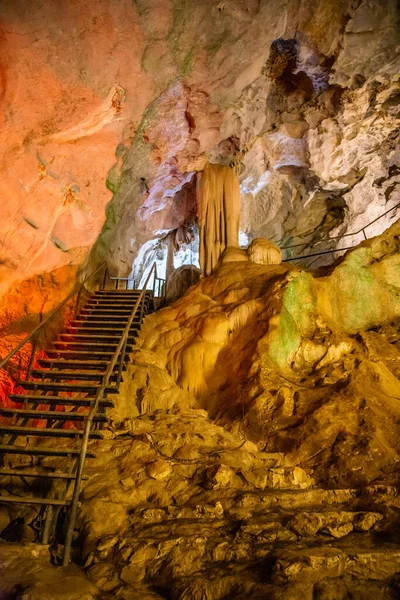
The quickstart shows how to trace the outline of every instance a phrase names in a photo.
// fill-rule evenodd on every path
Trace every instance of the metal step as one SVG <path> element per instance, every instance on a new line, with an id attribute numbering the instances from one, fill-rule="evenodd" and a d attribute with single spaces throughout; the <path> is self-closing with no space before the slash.
<path id="1" fill-rule="evenodd" d="M 100 386 L 101 385 L 89 383 L 75 383 L 77 384 L 69 383 L 48 382 L 28 381 L 20 381 L 17 383 L 26 389 L 36 390 L 51 391 L 80 392 L 91 392 L 95 394 Z M 106 393 L 118 393 L 118 389 L 114 386 L 107 386 Z M 62 401 L 58 403 L 62 405 Z"/>
<path id="2" fill-rule="evenodd" d="M 101 336 L 108 335 L 119 340 L 123 333 L 125 332 L 127 323 L 123 322 L 123 323 L 116 321 L 88 320 L 81 318 L 77 318 L 65 328 L 65 333 L 69 334 L 76 333 L 99 335 Z M 137 337 L 139 331 L 142 323 L 136 322 L 132 322 L 127 335 Z"/>
<path id="3" fill-rule="evenodd" d="M 111 309 L 112 308 L 97 308 L 99 307 L 92 308 L 87 308 L 83 309 L 79 312 L 79 316 L 82 317 L 88 315 L 93 315 L 110 316 L 129 317 L 132 315 L 132 311 L 128 309 L 120 309 L 116 310 L 115 308 Z"/>
<path id="4" fill-rule="evenodd" d="M 47 498 L 31 497 L 27 496 L 27 497 L 14 496 L 10 495 L 8 496 L 4 496 L 0 495 L 0 504 L 8 503 L 25 504 L 38 504 L 42 505 L 63 506 L 69 506 L 71 502 L 70 500 L 66 500 Z"/>
<path id="5" fill-rule="evenodd" d="M 0 469 L 0 477 L 12 477 L 35 478 L 62 479 L 65 480 L 75 480 L 77 474 L 73 473 L 56 471 L 43 471 L 33 470 L 13 469 L 5 469 Z M 88 476 L 82 476 L 82 479 L 88 480 Z"/>
<path id="6" fill-rule="evenodd" d="M 16 417 L 16 418 L 64 421 L 83 421 L 87 419 L 88 413 L 68 411 L 48 411 L 44 410 L 5 408 L 0 406 L 0 414 L 6 418 L 11 418 Z M 96 422 L 107 422 L 107 416 L 99 413 L 94 416 L 93 421 Z"/>
<path id="7" fill-rule="evenodd" d="M 46 359 L 41 359 L 37 361 L 40 367 L 42 367 L 50 369 L 52 367 L 55 369 L 61 370 L 68 369 L 72 367 L 78 370 L 87 371 L 105 371 L 109 363 L 106 361 L 92 361 L 98 364 L 90 364 L 89 360 L 88 362 L 76 360 L 66 360 L 54 358 L 55 359 L 48 358 Z M 123 370 L 126 370 L 126 360 L 123 364 Z M 116 371 L 118 368 L 118 363 L 115 367 Z"/>
<path id="8" fill-rule="evenodd" d="M 0 433 L 5 434 L 11 434 L 28 437 L 50 437 L 69 438 L 82 437 L 85 431 L 81 430 L 56 428 L 44 428 L 23 426 L 5 425 L 1 423 L 0 426 Z M 91 431 L 89 435 L 92 438 L 101 439 L 101 434 L 97 431 Z"/>
<path id="9" fill-rule="evenodd" d="M 24 402 L 28 402 L 32 404 L 47 404 L 71 406 L 78 406 L 91 407 L 95 401 L 95 397 L 91 396 L 83 398 L 77 398 L 53 396 L 18 394 L 9 394 L 7 398 L 11 399 L 14 403 L 24 404 Z M 114 407 L 114 403 L 110 400 L 104 399 L 99 402 L 99 407 L 106 408 L 110 408 Z"/>
<path id="10" fill-rule="evenodd" d="M 110 321 L 107 316 L 107 321 L 102 321 L 100 317 L 86 319 L 82 317 L 75 319 L 73 323 L 67 328 L 84 329 L 86 330 L 82 333 L 88 333 L 88 330 L 96 329 L 105 332 L 109 330 L 116 332 L 113 336 L 118 343 L 126 329 L 128 322 L 127 320 L 122 321 L 117 319 Z M 141 324 L 139 323 L 133 323 L 128 331 L 128 335 L 137 337 Z M 90 331 L 91 334 L 96 332 Z"/>
<path id="11" fill-rule="evenodd" d="M 103 360 L 94 361 L 74 360 L 52 359 L 47 358 L 45 359 L 38 359 L 37 362 L 39 366 L 46 367 L 50 367 L 50 365 L 56 368 L 62 369 L 66 368 L 68 369 L 72 368 L 86 370 L 106 370 L 109 363 Z"/>
<path id="12" fill-rule="evenodd" d="M 139 307 L 144 301 L 144 305 L 147 306 L 152 305 L 154 301 L 154 297 L 147 296 L 143 299 L 139 301 L 139 296 L 135 297 L 129 296 L 125 296 L 101 295 L 99 296 L 93 296 L 88 299 L 87 302 L 97 302 L 112 303 L 120 305 L 128 304 L 133 307 L 137 303 L 139 302 Z"/>
<path id="13" fill-rule="evenodd" d="M 133 306 L 139 301 L 139 295 L 135 296 L 129 295 L 116 295 L 108 294 L 106 295 L 93 295 L 88 298 L 85 302 L 103 302 L 108 303 L 115 302 L 120 304 L 127 303 Z M 144 299 L 145 304 L 146 303 L 150 302 L 154 299 L 147 295 Z M 140 302 L 143 302 L 143 297 L 142 299 Z"/>
<path id="14" fill-rule="evenodd" d="M 91 321 L 96 320 L 102 323 L 107 322 L 113 323 L 118 322 L 125 324 L 127 324 L 129 319 L 130 315 L 119 315 L 111 314 L 107 315 L 94 313 L 92 314 L 79 314 L 74 321 Z M 136 319 L 132 323 L 136 322 L 138 324 L 140 320 Z"/>
<path id="15" fill-rule="evenodd" d="M 142 290 L 119 290 L 111 289 L 109 290 L 97 290 L 94 292 L 94 296 L 107 296 L 111 294 L 117 295 L 119 296 L 120 294 L 128 296 L 140 296 L 140 294 L 144 291 Z M 146 296 L 152 294 L 152 290 L 146 290 Z"/>
<path id="16" fill-rule="evenodd" d="M 0 453 L 11 454 L 38 455 L 37 456 L 80 456 L 80 449 L 69 448 L 65 447 L 57 449 L 53 447 L 29 446 L 20 446 L 0 444 Z M 96 456 L 94 452 L 87 450 L 86 456 L 90 457 L 95 458 Z"/>
<path id="17" fill-rule="evenodd" d="M 92 353 L 92 349 L 101 352 L 114 354 L 117 348 L 119 341 L 100 344 L 96 345 L 88 343 L 84 341 L 80 342 L 65 341 L 58 341 L 53 343 L 56 351 L 60 350 L 79 351 L 84 351 L 88 353 Z M 133 346 L 133 342 L 127 342 L 127 351 L 130 352 Z"/>
<path id="18" fill-rule="evenodd" d="M 129 312 L 131 315 L 136 303 L 130 305 L 125 302 L 120 302 L 116 301 L 112 302 L 103 302 L 89 302 L 79 310 L 81 311 L 90 310 L 101 311 L 114 312 L 112 311 L 119 312 Z"/>
<path id="19" fill-rule="evenodd" d="M 72 381 L 81 380 L 86 381 L 101 382 L 104 376 L 105 372 L 100 372 L 98 373 L 93 371 L 85 372 L 77 372 L 62 370 L 44 370 L 34 369 L 31 373 L 32 377 L 37 379 L 42 378 L 49 380 L 61 380 Z M 115 380 L 117 376 L 117 373 L 113 373 L 110 378 L 111 382 Z"/>
<path id="20" fill-rule="evenodd" d="M 114 305 L 122 306 L 126 305 L 132 308 L 136 305 L 140 297 L 122 297 L 96 296 L 92 296 L 87 300 L 86 304 L 108 304 L 111 306 L 116 306 Z M 145 304 L 150 303 L 151 299 L 147 297 L 144 300 Z"/>
<path id="21" fill-rule="evenodd" d="M 114 339 L 109 343 L 103 344 L 99 342 L 86 342 L 88 343 L 82 342 L 83 343 L 70 341 L 57 340 L 52 343 L 55 345 L 61 345 L 66 347 L 81 346 L 89 349 L 89 350 L 93 349 L 94 350 L 101 349 L 107 346 L 117 347 L 119 343 L 119 339 Z"/>
<path id="22" fill-rule="evenodd" d="M 115 351 L 119 343 L 118 339 L 107 343 L 103 343 L 79 342 L 58 340 L 53 342 L 53 344 L 57 349 L 78 350 L 85 350 L 89 351 L 94 350 L 109 350 Z M 132 343 L 127 345 L 132 346 Z"/>
<path id="23" fill-rule="evenodd" d="M 131 296 L 125 295 L 121 297 L 120 295 L 114 296 L 116 295 L 96 295 L 90 297 L 87 302 L 114 303 L 118 303 L 120 305 L 128 304 L 133 307 L 139 300 L 139 296 Z M 144 300 L 145 304 L 150 303 L 152 299 L 147 296 Z M 140 302 L 144 302 L 142 298 Z"/>
<path id="24" fill-rule="evenodd" d="M 93 296 L 88 299 L 87 302 L 91 302 L 96 303 L 94 302 L 107 303 L 112 303 L 120 305 L 125 305 L 129 304 L 133 308 L 139 300 L 139 296 L 122 296 L 102 295 L 100 296 Z M 144 302 L 146 305 L 153 300 L 147 296 L 144 300 Z M 141 303 L 143 302 L 143 298 L 140 302 Z"/>
<path id="25" fill-rule="evenodd" d="M 130 316 L 134 314 L 134 319 L 138 320 L 140 316 L 140 311 L 137 311 L 134 313 L 131 307 L 124 305 L 119 306 L 114 303 L 113 304 L 104 306 L 99 305 L 89 306 L 85 306 L 79 311 L 79 315 L 89 311 L 93 313 L 102 313 L 111 315 L 113 314 L 117 315 L 123 314 L 123 315 L 127 314 Z M 145 309 L 142 314 L 146 314 Z"/>
<path id="26" fill-rule="evenodd" d="M 101 335 L 105 333 L 111 337 L 116 338 L 119 340 L 124 330 L 120 328 L 110 329 L 100 327 L 102 326 L 89 324 L 89 326 L 84 325 L 83 323 L 78 326 L 68 326 L 67 329 L 70 335 L 74 335 L 75 332 L 82 335 Z M 128 338 L 132 338 L 133 342 L 138 336 L 138 329 L 132 329 L 131 327 Z"/>
<path id="27" fill-rule="evenodd" d="M 96 352 L 88 350 L 86 351 L 79 351 L 51 349 L 47 349 L 45 353 L 51 357 L 63 358 L 61 357 L 75 359 L 83 358 L 87 357 L 89 359 L 92 357 L 100 357 L 105 360 L 111 360 L 115 352 L 112 351 Z"/>
<path id="28" fill-rule="evenodd" d="M 66 341 L 73 340 L 81 341 L 88 340 L 94 340 L 98 342 L 104 340 L 119 341 L 120 334 L 118 332 L 114 335 L 108 334 L 110 335 L 93 334 L 91 331 L 89 332 L 86 331 L 86 333 L 64 333 L 60 334 L 60 337 L 67 338 Z M 135 337 L 132 332 L 128 337 L 128 341 L 135 342 Z"/>
<path id="29" fill-rule="evenodd" d="M 78 317 L 72 321 L 68 328 L 74 327 L 75 328 L 88 327 L 101 328 L 102 331 L 119 331 L 121 336 L 126 327 L 127 321 L 123 323 L 114 320 L 110 321 L 108 318 L 105 320 L 99 319 L 95 320 L 91 319 L 86 319 Z M 139 329 L 141 324 L 139 321 L 133 321 L 129 330 L 130 334 L 131 333 Z"/>

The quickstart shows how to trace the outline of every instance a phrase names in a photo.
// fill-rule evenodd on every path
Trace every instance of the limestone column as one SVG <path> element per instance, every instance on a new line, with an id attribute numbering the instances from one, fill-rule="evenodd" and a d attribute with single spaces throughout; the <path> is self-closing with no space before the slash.
<path id="1" fill-rule="evenodd" d="M 218 265 L 219 258 L 227 247 L 239 247 L 240 191 L 239 183 L 234 170 L 227 166 L 208 163 L 202 173 L 198 174 L 197 185 L 197 192 L 198 214 L 200 233 L 200 266 L 205 275 L 210 275 Z"/>

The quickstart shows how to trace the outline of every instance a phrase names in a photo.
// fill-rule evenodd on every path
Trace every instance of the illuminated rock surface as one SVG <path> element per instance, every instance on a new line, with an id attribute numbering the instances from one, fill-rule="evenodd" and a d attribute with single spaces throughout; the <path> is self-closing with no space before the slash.
<path id="1" fill-rule="evenodd" d="M 92 443 L 98 458 L 89 461 L 80 517 L 81 534 L 73 556 L 79 565 L 65 570 L 49 566 L 47 549 L 33 544 L 38 526 L 36 509 L 0 508 L 0 597 L 9 600 L 147 600 L 231 600 L 244 597 L 255 600 L 395 600 L 400 597 L 399 497 L 400 417 L 400 281 L 398 209 L 366 228 L 368 238 L 390 228 L 384 235 L 363 243 L 333 267 L 312 271 L 281 262 L 281 251 L 267 243 L 310 244 L 358 230 L 400 202 L 398 126 L 399 109 L 398 10 L 396 1 L 270 0 L 105 0 L 32 2 L 5 0 L 0 5 L 0 311 L 1 357 L 65 297 L 79 277 L 107 261 L 112 274 L 142 276 L 159 252 L 165 257 L 168 237 L 178 247 L 189 241 L 197 223 L 196 175 L 208 162 L 236 169 L 241 187 L 240 238 L 252 243 L 249 252 L 228 245 L 214 274 L 197 283 L 198 271 L 185 267 L 171 278 L 171 295 L 177 294 L 191 282 L 197 282 L 182 298 L 147 319 L 102 440 Z M 361 233 L 316 248 L 340 248 L 363 241 Z M 40 459 L 13 457 L 12 464 L 24 469 Z M 332 256 L 312 258 L 313 267 L 332 262 Z M 1 380 L 0 402 L 13 382 Z M 49 550 L 56 563 L 60 547 Z"/>
<path id="2" fill-rule="evenodd" d="M 398 427 L 398 410 L 400 362 L 398 323 L 400 314 L 399 239 L 400 226 L 398 222 L 381 236 L 365 242 L 349 253 L 329 274 L 316 276 L 284 264 L 267 266 L 244 262 L 224 264 L 212 277 L 203 280 L 178 301 L 146 319 L 141 336 L 142 351 L 133 359 L 138 368 L 146 362 L 194 396 L 196 405 L 207 409 L 214 418 L 271 451 L 285 452 L 289 464 L 313 464 L 313 456 L 317 453 L 317 474 L 320 481 L 350 485 L 373 481 L 384 472 L 386 476 L 397 472 L 400 443 Z M 158 408 L 157 398 L 149 386 L 147 405 L 152 410 Z M 159 408 L 173 407 L 161 403 Z"/>

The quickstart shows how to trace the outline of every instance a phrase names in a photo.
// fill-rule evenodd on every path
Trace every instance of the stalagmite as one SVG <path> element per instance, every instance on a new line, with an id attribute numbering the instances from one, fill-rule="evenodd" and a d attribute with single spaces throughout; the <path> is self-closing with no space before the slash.
<path id="1" fill-rule="evenodd" d="M 262 264 L 266 265 L 271 264 L 280 264 L 282 261 L 282 253 L 280 248 L 269 240 L 260 238 L 257 238 L 252 241 L 247 250 L 248 255 L 251 262 L 258 264 Z"/>
<path id="2" fill-rule="evenodd" d="M 200 230 L 200 265 L 205 275 L 209 275 L 214 271 L 222 254 L 226 247 L 239 247 L 238 240 L 240 209 L 240 191 L 238 179 L 234 171 L 227 166 L 208 163 L 198 180 L 197 192 L 198 210 Z"/>

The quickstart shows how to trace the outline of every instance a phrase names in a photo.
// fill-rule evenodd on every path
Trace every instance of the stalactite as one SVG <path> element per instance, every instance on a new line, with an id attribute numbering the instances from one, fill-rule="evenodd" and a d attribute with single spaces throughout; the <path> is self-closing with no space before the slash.
<path id="1" fill-rule="evenodd" d="M 239 247 L 238 241 L 240 210 L 240 191 L 238 179 L 233 169 L 223 165 L 207 164 L 202 174 L 198 177 L 197 194 L 199 223 L 200 227 L 200 265 L 205 275 L 209 275 L 214 271 L 222 254 L 227 247 Z"/>

